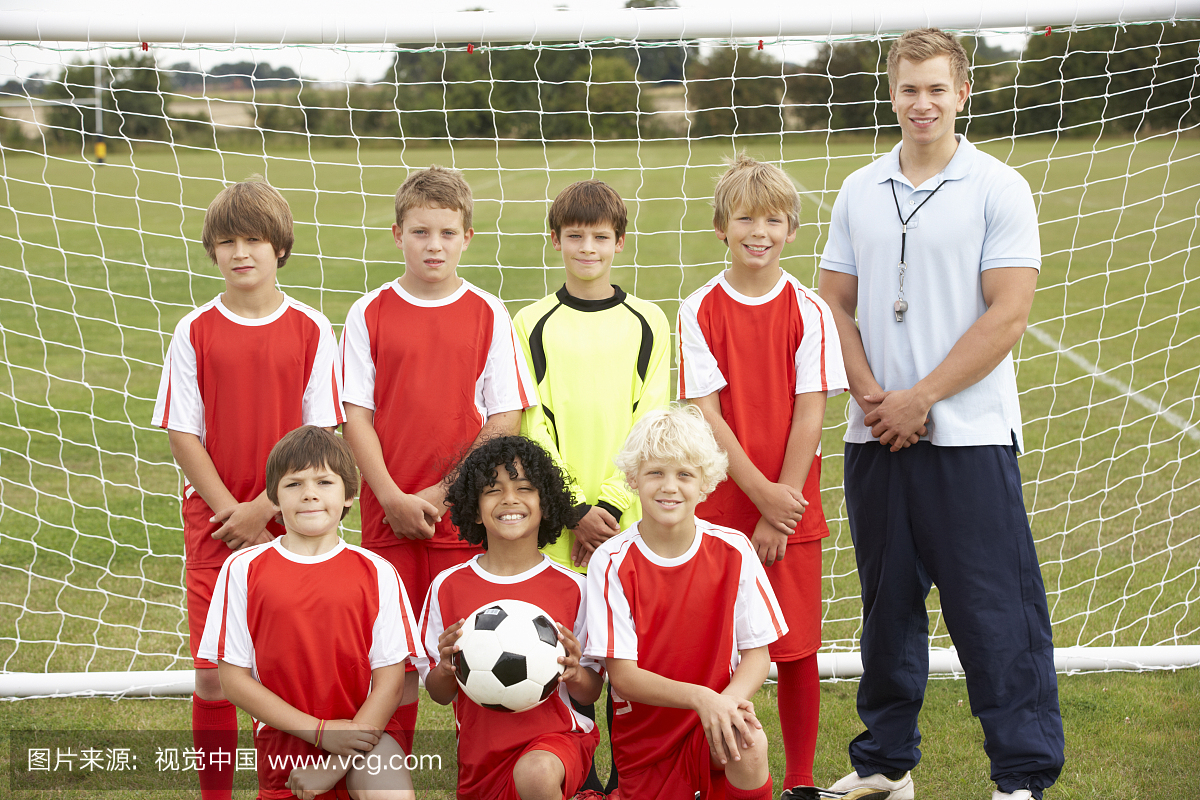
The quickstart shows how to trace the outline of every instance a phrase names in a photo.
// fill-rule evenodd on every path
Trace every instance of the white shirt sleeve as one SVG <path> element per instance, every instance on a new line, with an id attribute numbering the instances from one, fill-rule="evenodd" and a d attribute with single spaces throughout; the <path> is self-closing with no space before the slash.
<path id="1" fill-rule="evenodd" d="M 1017 173 L 1001 188 L 994 192 L 988 192 L 984 210 L 986 229 L 980 261 L 980 271 L 994 268 L 1011 267 L 1031 267 L 1040 270 L 1041 261 L 1039 228 L 1034 201 L 1028 183 Z"/>
<path id="2" fill-rule="evenodd" d="M 604 547 L 595 551 L 589 563 L 587 581 L 587 623 L 588 637 L 583 654 L 597 659 L 612 658 L 636 660 L 638 656 L 638 640 L 629 606 L 618 576 L 618 568 L 621 556 L 633 542 L 626 540 L 622 547 L 609 550 Z"/>
<path id="3" fill-rule="evenodd" d="M 580 665 L 603 675 L 603 660 L 586 654 L 587 643 L 589 638 L 587 622 L 587 579 L 580 575 L 579 584 L 581 595 L 581 601 L 573 627 L 573 634 L 580 643 L 583 654 L 580 659 Z"/>
<path id="4" fill-rule="evenodd" d="M 253 669 L 255 664 L 255 648 L 249 632 L 247 617 L 248 565 L 253 561 L 252 550 L 247 550 L 228 558 L 221 568 L 213 593 L 198 653 L 200 657 L 216 663 L 220 660 L 239 667 Z"/>
<path id="5" fill-rule="evenodd" d="M 704 397 L 722 389 L 729 383 L 721 372 L 718 363 L 702 333 L 698 320 L 698 307 L 704 295 L 697 292 L 680 304 L 678 315 L 678 331 L 679 353 L 678 357 L 679 375 L 679 399 L 695 399 Z"/>
<path id="6" fill-rule="evenodd" d="M 738 650 L 750 649 L 770 644 L 789 632 L 785 619 L 762 565 L 747 540 L 742 537 L 742 544 L 738 547 L 742 552 L 742 564 L 734 612 L 735 637 Z"/>
<path id="7" fill-rule="evenodd" d="M 372 643 L 369 655 L 370 667 L 375 669 L 400 663 L 422 652 L 416 640 L 417 624 L 404 586 L 395 567 L 381 557 L 371 556 L 376 569 L 380 605 L 372 630 Z"/>
<path id="8" fill-rule="evenodd" d="M 508 411 L 521 410 L 537 405 L 536 389 L 529 375 L 525 359 L 517 345 L 515 331 L 507 310 L 499 300 L 489 295 L 483 295 L 493 311 L 493 330 L 483 373 L 476 388 L 476 401 L 485 418 Z"/>
<path id="9" fill-rule="evenodd" d="M 847 195 L 851 191 L 844 182 L 834 202 L 828 233 L 828 240 L 818 268 L 854 275 L 858 275 L 857 262 L 849 228 Z"/>
<path id="10" fill-rule="evenodd" d="M 198 382 L 197 356 L 190 338 L 190 326 L 197 313 L 192 311 L 177 324 L 170 343 L 161 378 L 152 421 L 155 426 L 192 434 L 204 439 L 204 409 Z"/>
<path id="11" fill-rule="evenodd" d="M 345 419 L 342 403 L 342 372 L 337 342 L 328 319 L 324 315 L 309 309 L 304 310 L 318 327 L 319 335 L 315 358 L 303 398 L 302 414 L 304 424 L 322 427 L 329 427 L 341 424 Z"/>
<path id="12" fill-rule="evenodd" d="M 432 668 L 437 666 L 439 654 L 438 640 L 445 629 L 440 606 L 434 599 L 442 583 L 440 574 L 432 583 L 426 596 L 418 628 L 420 639 L 413 662 L 423 684 Z"/>
<path id="13" fill-rule="evenodd" d="M 371 353 L 371 344 L 365 318 L 365 310 L 376 293 L 371 293 L 357 300 L 349 311 L 342 335 L 343 401 L 375 411 L 374 388 L 376 372 Z"/>
<path id="14" fill-rule="evenodd" d="M 796 383 L 795 394 L 823 391 L 830 397 L 835 396 L 848 389 L 848 382 L 842 357 L 839 334 L 830 308 L 814 291 L 796 284 L 798 305 L 803 323 L 803 336 L 795 356 Z"/>

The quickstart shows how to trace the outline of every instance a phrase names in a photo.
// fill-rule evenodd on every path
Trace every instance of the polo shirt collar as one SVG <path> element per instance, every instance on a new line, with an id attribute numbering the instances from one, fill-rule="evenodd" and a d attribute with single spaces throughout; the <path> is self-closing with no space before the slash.
<path id="1" fill-rule="evenodd" d="M 978 151 L 963 134 L 955 134 L 958 141 L 958 147 L 954 155 L 941 174 L 942 180 L 957 180 L 965 178 L 969 173 Z M 894 148 L 877 161 L 876 183 L 884 183 L 894 179 L 908 186 L 912 185 L 900 170 L 899 155 L 902 143 L 897 143 Z"/>

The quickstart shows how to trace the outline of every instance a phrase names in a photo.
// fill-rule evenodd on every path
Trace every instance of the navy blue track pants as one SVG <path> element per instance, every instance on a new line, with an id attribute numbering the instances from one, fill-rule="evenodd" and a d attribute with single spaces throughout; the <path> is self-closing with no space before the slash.
<path id="1" fill-rule="evenodd" d="M 846 445 L 845 492 L 862 593 L 863 631 L 861 642 L 864 671 L 858 690 L 858 712 L 867 730 L 850 744 L 850 760 L 861 775 L 911 769 L 920 760 L 918 719 L 928 674 L 928 619 L 924 602 L 932 584 L 938 585 L 943 618 L 964 668 L 972 712 L 982 723 L 993 779 L 1003 792 L 1028 787 L 1037 797 L 1057 779 L 1064 762 L 1064 739 L 1053 661 L 1053 645 L 1045 591 L 1022 496 L 1015 446 L 944 447 L 922 442 L 895 453 L 875 442 Z"/>

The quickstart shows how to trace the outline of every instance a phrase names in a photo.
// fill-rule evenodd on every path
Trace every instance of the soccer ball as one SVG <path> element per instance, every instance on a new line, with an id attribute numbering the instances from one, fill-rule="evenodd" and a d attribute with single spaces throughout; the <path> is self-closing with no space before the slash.
<path id="1" fill-rule="evenodd" d="M 558 638 L 558 630 L 551 618 L 536 605 L 513 599 L 501 599 L 480 608 L 466 618 L 458 643 L 461 649 L 453 655 L 457 682 L 467 696 L 484 708 L 507 712 L 520 712 L 535 707 L 556 692 L 564 666 L 556 660 L 566 652 Z"/>

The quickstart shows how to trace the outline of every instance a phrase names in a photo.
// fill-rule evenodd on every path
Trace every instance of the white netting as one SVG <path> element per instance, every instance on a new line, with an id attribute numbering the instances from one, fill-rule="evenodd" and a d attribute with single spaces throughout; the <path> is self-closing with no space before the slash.
<path id="1" fill-rule="evenodd" d="M 614 280 L 674 316 L 679 300 L 722 268 L 725 250 L 710 232 L 712 181 L 735 148 L 783 165 L 803 191 L 802 227 L 784 266 L 812 286 L 833 199 L 843 177 L 891 147 L 898 137 L 881 61 L 893 35 L 736 41 L 594 42 L 544 45 L 377 47 L 396 64 L 368 81 L 351 64 L 370 48 L 302 47 L 0 45 L 24 76 L 48 60 L 76 63 L 0 89 L 0 670 L 38 672 L 188 668 L 177 472 L 163 432 L 148 426 L 163 355 L 176 320 L 222 288 L 198 241 L 203 210 L 222 185 L 259 172 L 285 193 L 298 223 L 294 256 L 279 276 L 287 292 L 327 313 L 338 330 L 355 298 L 399 274 L 399 254 L 391 243 L 392 194 L 408 170 L 435 162 L 462 168 L 476 195 L 475 236 L 462 274 L 517 308 L 557 288 L 562 268 L 544 234 L 547 200 L 573 180 L 597 176 L 615 186 L 630 206 L 630 236 Z M 1020 461 L 1059 646 L 1200 644 L 1200 438 L 1196 401 L 1200 375 L 1200 291 L 1194 257 L 1200 196 L 1200 109 L 1195 104 L 1200 23 L 1080 27 L 1032 37 L 1023 52 L 997 49 L 968 30 L 975 91 L 959 130 L 1027 176 L 1039 207 L 1044 263 L 1030 329 L 1017 352 L 1027 451 Z M 826 547 L 826 650 L 856 649 L 860 604 L 841 491 L 844 398 L 831 402 L 825 439 L 824 504 L 834 532 Z M 104 167 L 92 162 L 98 60 L 108 158 Z M 304 65 L 345 61 L 341 78 L 312 80 Z M 935 612 L 933 645 L 951 644 Z"/>

